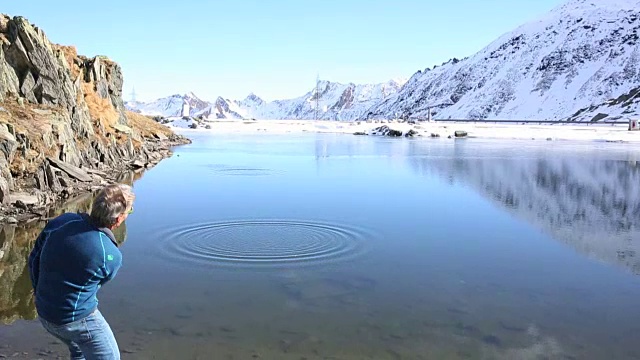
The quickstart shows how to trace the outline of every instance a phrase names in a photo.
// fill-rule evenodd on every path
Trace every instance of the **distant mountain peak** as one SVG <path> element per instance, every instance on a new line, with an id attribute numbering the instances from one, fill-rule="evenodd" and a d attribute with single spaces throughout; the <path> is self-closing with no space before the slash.
<path id="1" fill-rule="evenodd" d="M 265 103 L 265 101 L 261 98 L 252 92 L 242 101 L 242 102 L 246 104 L 257 105 L 261 105 Z"/>

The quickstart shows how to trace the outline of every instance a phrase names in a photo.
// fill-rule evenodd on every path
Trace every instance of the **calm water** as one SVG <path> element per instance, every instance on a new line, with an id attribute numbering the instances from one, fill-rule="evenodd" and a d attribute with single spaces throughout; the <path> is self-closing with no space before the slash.
<path id="1" fill-rule="evenodd" d="M 136 209 L 122 230 L 124 265 L 115 280 L 100 291 L 101 310 L 114 328 L 124 359 L 640 359 L 640 192 L 640 151 L 621 144 L 534 142 L 494 143 L 476 140 L 385 139 L 339 135 L 260 135 L 195 136 L 193 145 L 185 146 L 135 182 Z M 40 225 L 23 228 L 5 227 L 0 234 L 0 322 L 0 355 L 19 358 L 53 358 L 67 353 L 40 328 L 31 305 L 26 259 Z M 80 199 L 68 210 L 87 209 L 87 199 Z"/>

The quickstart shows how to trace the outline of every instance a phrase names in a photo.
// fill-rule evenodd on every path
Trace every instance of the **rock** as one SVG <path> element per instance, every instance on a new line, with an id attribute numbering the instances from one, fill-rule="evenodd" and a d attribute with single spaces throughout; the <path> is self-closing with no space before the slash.
<path id="1" fill-rule="evenodd" d="M 66 163 L 52 158 L 47 156 L 47 159 L 51 164 L 60 169 L 66 173 L 70 176 L 78 180 L 85 182 L 91 182 L 92 180 L 91 176 L 81 169 L 72 165 Z"/>
<path id="2" fill-rule="evenodd" d="M 47 115 L 51 115 L 52 113 L 52 111 L 50 110 L 36 109 L 32 109 L 33 112 L 43 116 Z"/>
<path id="3" fill-rule="evenodd" d="M 129 135 L 132 134 L 133 130 L 129 127 L 125 125 L 120 124 L 116 124 L 115 126 L 114 124 L 114 129 L 119 132 L 122 133 Z"/>
<path id="4" fill-rule="evenodd" d="M 24 107 L 24 98 L 21 97 L 17 99 L 17 102 L 20 107 Z"/>
<path id="5" fill-rule="evenodd" d="M 403 136 L 408 137 L 413 137 L 419 134 L 418 132 L 412 129 L 410 130 Z"/>
<path id="6" fill-rule="evenodd" d="M 197 129 L 198 126 L 197 123 L 193 122 L 193 123 L 189 125 L 189 128 L 193 129 Z"/>
<path id="7" fill-rule="evenodd" d="M 14 217 L 10 217 L 12 216 L 5 218 L 5 221 L 10 224 L 14 224 L 18 223 L 18 220 Z"/>
<path id="8" fill-rule="evenodd" d="M 17 208 L 23 210 L 27 210 L 28 208 L 27 204 L 19 200 L 17 201 L 15 201 L 12 205 Z"/>
<path id="9" fill-rule="evenodd" d="M 131 165 L 134 168 L 143 168 L 147 165 L 142 161 L 140 160 L 136 160 L 132 162 Z"/>
<path id="10" fill-rule="evenodd" d="M 56 173 L 53 169 L 51 165 L 47 164 L 45 168 L 45 177 L 47 181 L 48 186 L 52 191 L 57 192 L 61 191 L 62 186 L 59 181 L 58 179 L 58 175 Z"/>
<path id="11" fill-rule="evenodd" d="M 207 124 L 205 127 L 205 129 L 211 129 L 212 128 L 211 125 Z"/>
<path id="12" fill-rule="evenodd" d="M 98 175 L 102 177 L 107 177 L 107 174 L 104 172 L 98 170 L 90 169 L 86 169 L 86 172 L 90 174 L 93 174 Z"/>
<path id="13" fill-rule="evenodd" d="M 20 90 L 21 94 L 30 102 L 37 103 L 37 100 L 34 93 L 34 90 L 36 86 L 36 82 L 31 72 L 32 71 L 26 71 L 25 75 L 22 81 L 22 86 L 21 84 Z"/>
<path id="14" fill-rule="evenodd" d="M 358 131 L 359 132 L 354 132 L 353 135 L 368 135 L 364 132 Z"/>
<path id="15" fill-rule="evenodd" d="M 389 129 L 387 136 L 392 137 L 401 137 L 403 135 L 402 131 L 397 130 Z"/>
<path id="16" fill-rule="evenodd" d="M 8 183 L 1 175 L 0 177 L 0 204 L 4 204 L 8 202 L 9 192 L 9 188 Z"/>
<path id="17" fill-rule="evenodd" d="M 62 177 L 58 177 L 58 181 L 59 181 L 61 187 L 66 188 L 71 186 L 71 184 L 68 179 L 65 179 L 67 178 L 60 176 Z"/>
<path id="18" fill-rule="evenodd" d="M 9 132 L 9 128 L 4 124 L 0 124 L 0 153 L 0 157 L 3 154 L 8 163 L 12 163 L 18 144 L 16 137 Z"/>
<path id="19" fill-rule="evenodd" d="M 35 178 L 36 182 L 36 187 L 40 190 L 45 192 L 48 188 L 48 184 L 45 179 L 45 170 L 41 168 L 40 168 L 37 173 Z"/>
<path id="20" fill-rule="evenodd" d="M 460 137 L 465 137 L 469 134 L 465 131 L 461 131 L 459 130 L 454 132 L 455 137 L 459 138 Z"/>
<path id="21" fill-rule="evenodd" d="M 168 137 L 162 133 L 161 132 L 158 132 L 154 133 L 154 135 L 157 139 L 161 141 L 165 141 L 168 140 Z M 209 127 L 210 129 L 210 126 Z"/>
<path id="22" fill-rule="evenodd" d="M 39 200 L 37 195 L 32 195 L 27 193 L 21 192 L 13 192 L 9 197 L 9 203 L 11 204 L 15 204 L 19 202 L 26 206 L 35 205 L 39 204 Z"/>
<path id="23" fill-rule="evenodd" d="M 439 138 L 440 136 L 440 134 L 435 133 L 431 133 L 430 137 L 431 136 L 433 138 Z"/>
<path id="24" fill-rule="evenodd" d="M 487 344 L 490 345 L 494 346 L 499 347 L 502 345 L 502 341 L 497 336 L 493 335 L 487 335 L 482 337 L 482 341 Z"/>

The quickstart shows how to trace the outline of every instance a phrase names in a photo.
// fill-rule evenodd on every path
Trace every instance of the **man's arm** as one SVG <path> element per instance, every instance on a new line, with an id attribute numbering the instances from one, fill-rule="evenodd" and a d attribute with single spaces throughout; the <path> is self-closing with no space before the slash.
<path id="1" fill-rule="evenodd" d="M 105 262 L 103 271 L 105 276 L 100 280 L 100 285 L 103 285 L 115 277 L 119 269 L 122 265 L 122 256 L 119 250 L 115 249 L 115 250 L 105 255 Z"/>

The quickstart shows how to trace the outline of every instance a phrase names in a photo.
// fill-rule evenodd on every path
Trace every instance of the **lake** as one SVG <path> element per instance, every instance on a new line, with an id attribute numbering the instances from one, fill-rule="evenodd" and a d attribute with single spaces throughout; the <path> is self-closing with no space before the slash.
<path id="1" fill-rule="evenodd" d="M 532 141 L 493 141 L 474 139 L 398 139 L 325 134 L 249 135 L 212 135 L 192 133 L 193 144 L 177 148 L 174 155 L 135 180 L 135 210 L 119 233 L 125 263 L 116 278 L 99 292 L 100 307 L 115 333 L 125 359 L 640 359 L 640 163 L 640 150 L 624 144 Z M 13 358 L 66 358 L 66 349 L 42 329 L 32 308 L 26 260 L 41 223 L 23 227 L 4 227 L 0 232 L 0 322 L 0 354 Z M 87 210 L 91 197 L 83 197 L 64 210 Z"/>

